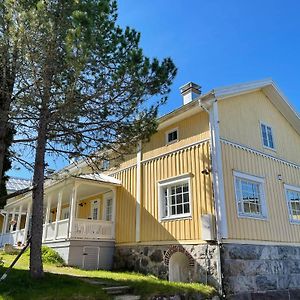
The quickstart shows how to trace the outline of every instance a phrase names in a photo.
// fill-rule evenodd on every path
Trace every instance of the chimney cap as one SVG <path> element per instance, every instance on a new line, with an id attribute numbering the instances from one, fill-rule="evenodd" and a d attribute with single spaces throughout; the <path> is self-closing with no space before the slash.
<path id="1" fill-rule="evenodd" d="M 201 86 L 197 84 L 192 82 L 189 82 L 184 85 L 180 87 L 180 91 L 182 95 L 186 95 L 185 94 L 192 91 L 193 92 L 200 95 L 201 93 Z"/>

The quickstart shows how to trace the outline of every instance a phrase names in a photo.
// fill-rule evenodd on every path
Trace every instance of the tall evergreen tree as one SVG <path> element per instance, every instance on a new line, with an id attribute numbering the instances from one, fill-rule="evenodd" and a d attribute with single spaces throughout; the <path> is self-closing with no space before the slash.
<path id="1" fill-rule="evenodd" d="M 64 0 L 58 1 L 40 0 L 34 8 L 27 11 L 22 17 L 24 31 L 22 39 L 26 58 L 22 65 L 22 80 L 19 84 L 23 92 L 18 95 L 18 100 L 14 107 L 16 129 L 24 138 L 24 145 L 35 150 L 33 184 L 35 188 L 32 193 L 33 197 L 30 266 L 31 275 L 35 278 L 43 277 L 41 254 L 42 231 L 45 159 L 47 152 L 76 157 L 85 156 L 103 158 L 109 153 L 115 157 L 121 156 L 135 148 L 138 142 L 149 138 L 156 130 L 156 119 L 158 107 L 165 102 L 171 84 L 176 72 L 173 62 L 168 58 L 160 62 L 156 59 L 151 60 L 144 55 L 139 45 L 140 34 L 128 27 L 124 30 L 117 25 L 117 1 L 107 0 Z"/>

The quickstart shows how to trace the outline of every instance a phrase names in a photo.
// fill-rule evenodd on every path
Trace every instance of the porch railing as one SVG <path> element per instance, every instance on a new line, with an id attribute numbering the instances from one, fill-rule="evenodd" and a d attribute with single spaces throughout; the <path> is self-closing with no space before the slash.
<path id="1" fill-rule="evenodd" d="M 70 238 L 72 239 L 89 240 L 114 239 L 114 222 L 110 221 L 95 220 L 81 219 L 75 219 L 73 225 Z M 69 224 L 69 219 L 65 219 L 57 222 L 53 222 L 48 224 L 43 224 L 43 238 L 44 242 L 48 242 L 58 240 L 64 240 L 68 238 Z M 0 245 L 3 245 L 7 243 L 15 245 L 19 242 L 23 243 L 24 239 L 24 229 L 21 230 L 7 233 L 0 235 Z"/>
<path id="2" fill-rule="evenodd" d="M 113 222 L 111 221 L 89 220 L 83 219 L 75 219 L 74 222 L 73 229 L 71 235 L 72 238 L 79 239 L 112 239 L 114 238 L 113 229 Z"/>

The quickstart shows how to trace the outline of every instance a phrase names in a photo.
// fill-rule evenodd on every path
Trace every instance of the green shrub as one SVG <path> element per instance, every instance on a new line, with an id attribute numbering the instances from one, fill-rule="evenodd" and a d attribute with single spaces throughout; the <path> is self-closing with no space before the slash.
<path id="1" fill-rule="evenodd" d="M 62 258 L 55 250 L 51 248 L 46 246 L 42 246 L 42 260 L 44 263 L 53 264 L 58 265 L 56 266 L 61 266 L 64 264 L 64 260 Z"/>
<path id="2" fill-rule="evenodd" d="M 62 266 L 64 265 L 64 261 L 62 257 L 53 249 L 49 247 L 43 245 L 41 250 L 42 252 L 42 259 L 43 263 L 52 264 L 56 265 L 57 266 Z M 29 256 L 30 254 L 30 249 L 27 249 L 25 253 L 25 254 Z"/>

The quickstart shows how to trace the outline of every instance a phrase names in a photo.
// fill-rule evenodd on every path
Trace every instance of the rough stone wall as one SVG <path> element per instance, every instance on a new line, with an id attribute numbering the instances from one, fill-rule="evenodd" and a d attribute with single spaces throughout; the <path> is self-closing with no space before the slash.
<path id="1" fill-rule="evenodd" d="M 279 291 L 299 289 L 300 285 L 300 247 L 288 246 L 254 245 L 228 244 L 224 244 L 222 248 L 222 270 L 224 278 L 224 288 L 227 295 L 234 294 L 257 293 L 272 291 Z"/>
<path id="2" fill-rule="evenodd" d="M 139 272 L 145 274 L 152 274 L 163 279 L 168 279 L 169 273 L 169 261 L 172 255 L 177 252 L 183 253 L 189 258 L 190 271 L 189 280 L 192 282 L 198 282 L 207 283 L 218 288 L 217 259 L 217 245 L 160 245 L 158 246 L 117 246 L 115 250 L 114 263 L 114 269 L 119 270 L 125 270 Z"/>

